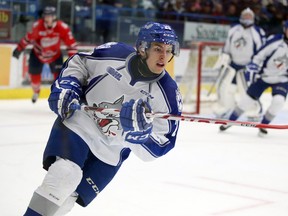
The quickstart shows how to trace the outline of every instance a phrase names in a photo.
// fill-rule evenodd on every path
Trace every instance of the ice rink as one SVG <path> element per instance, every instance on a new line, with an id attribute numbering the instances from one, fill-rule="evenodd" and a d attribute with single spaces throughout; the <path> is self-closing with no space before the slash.
<path id="1" fill-rule="evenodd" d="M 217 125 L 201 123 L 181 122 L 177 143 L 175 148 L 165 156 L 153 162 L 142 162 L 132 154 L 122 167 L 112 182 L 86 209 L 76 205 L 69 216 L 211 216 L 288 216 L 288 130 L 270 130 L 267 137 L 263 138 L 257 137 L 257 128 L 233 127 L 223 133 L 219 133 Z M 41 182 L 46 172 L 42 168 L 42 154 L 56 115 L 49 110 L 47 100 L 43 99 L 34 104 L 29 100 L 0 100 L 0 187 L 1 197 L 0 212 L 1 216 L 21 216 L 25 211 L 33 192 Z M 288 124 L 288 105 L 272 123 L 283 124 Z"/>

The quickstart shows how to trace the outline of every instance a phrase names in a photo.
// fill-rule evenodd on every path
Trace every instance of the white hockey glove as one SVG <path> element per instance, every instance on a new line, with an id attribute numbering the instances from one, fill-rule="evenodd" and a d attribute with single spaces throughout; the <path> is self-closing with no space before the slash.
<path id="1" fill-rule="evenodd" d="M 227 67 L 230 63 L 231 60 L 229 55 L 225 53 L 223 53 L 218 57 L 217 61 L 213 67 L 214 70 L 218 70 L 222 68 L 223 67 Z"/>
<path id="2" fill-rule="evenodd" d="M 74 77 L 61 77 L 56 80 L 51 87 L 51 91 L 50 95 L 48 99 L 50 109 L 58 115 L 59 115 L 62 120 L 69 118 L 73 115 L 75 110 L 70 110 L 70 105 L 73 104 L 79 104 L 80 97 L 82 94 L 82 90 L 81 85 L 78 79 Z"/>
<path id="3" fill-rule="evenodd" d="M 150 119 L 145 116 L 145 112 L 151 112 L 151 108 L 149 104 L 141 99 L 135 100 L 131 99 L 129 102 L 123 103 L 120 113 L 120 119 L 121 125 L 123 129 L 124 134 L 123 134 L 126 141 L 135 144 L 140 144 L 144 143 L 148 140 L 150 133 L 151 135 L 153 125 L 152 124 L 152 119 Z"/>
<path id="4" fill-rule="evenodd" d="M 249 86 L 253 83 L 257 81 L 261 76 L 259 73 L 260 69 L 258 65 L 252 62 L 247 65 L 246 66 L 244 74 L 248 85 Z"/>

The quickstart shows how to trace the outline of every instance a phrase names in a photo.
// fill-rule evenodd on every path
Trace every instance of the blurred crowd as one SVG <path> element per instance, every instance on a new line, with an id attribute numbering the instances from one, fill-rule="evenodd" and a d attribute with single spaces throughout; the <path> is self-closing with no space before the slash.
<path id="1" fill-rule="evenodd" d="M 77 39 L 82 42 L 89 41 L 96 42 L 100 41 L 103 42 L 111 40 L 111 35 L 115 35 L 116 28 L 115 24 L 119 16 L 126 16 L 144 18 L 145 20 L 152 19 L 162 21 L 168 20 L 171 21 L 189 21 L 224 24 L 231 24 L 238 23 L 240 13 L 244 9 L 248 7 L 254 11 L 255 15 L 255 23 L 264 29 L 267 35 L 275 34 L 282 32 L 282 21 L 288 19 L 288 0 L 95 0 L 74 0 L 73 4 L 69 1 L 61 1 L 61 13 L 59 18 L 70 25 Z M 18 41 L 23 35 L 32 23 L 33 19 L 28 19 L 25 15 L 21 15 L 14 19 L 13 28 L 14 26 L 13 40 Z M 98 10 L 97 15 L 96 32 L 103 39 L 93 38 L 95 36 L 87 36 L 91 29 L 92 9 L 94 4 Z M 59 0 L 39 0 L 39 8 L 49 5 L 57 7 L 59 4 Z M 71 23 L 71 8 L 75 9 L 75 16 L 74 23 Z M 111 10 L 99 10 L 101 8 L 113 8 L 111 14 Z M 39 17 L 41 16 L 39 12 Z"/>
<path id="2" fill-rule="evenodd" d="M 198 21 L 212 23 L 217 23 L 228 24 L 234 21 L 237 21 L 241 11 L 248 7 L 254 11 L 256 20 L 256 24 L 264 28 L 268 34 L 273 34 L 279 32 L 279 27 L 281 29 L 282 21 L 288 19 L 288 5 L 287 0 L 214 0 L 98 0 L 97 4 L 109 5 L 121 8 L 135 8 L 147 10 L 154 10 L 158 11 L 157 18 L 168 19 L 180 19 L 192 21 Z"/>

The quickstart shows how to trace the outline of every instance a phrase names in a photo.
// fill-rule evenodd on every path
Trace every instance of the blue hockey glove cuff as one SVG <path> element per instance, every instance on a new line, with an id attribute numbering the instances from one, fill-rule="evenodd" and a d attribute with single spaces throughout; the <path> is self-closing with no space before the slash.
<path id="1" fill-rule="evenodd" d="M 62 120 L 66 119 L 64 118 L 69 118 L 73 115 L 75 110 L 70 110 L 70 105 L 76 103 L 74 104 L 79 104 L 80 97 L 82 94 L 82 90 L 81 85 L 78 79 L 74 77 L 63 77 L 56 80 L 51 87 L 51 91 L 50 95 L 48 99 L 49 106 L 51 110 L 61 117 Z"/>
<path id="2" fill-rule="evenodd" d="M 144 131 L 152 127 L 152 119 L 147 118 L 145 114 L 147 112 L 151 112 L 151 108 L 149 104 L 141 99 L 135 100 L 132 99 L 128 102 L 123 103 L 120 113 L 120 119 L 121 125 L 124 131 L 124 132 L 131 131 L 135 132 L 136 131 Z"/>
<path id="3" fill-rule="evenodd" d="M 255 82 L 261 77 L 259 73 L 260 69 L 258 65 L 254 63 L 248 63 L 250 64 L 246 65 L 245 71 L 244 76 L 245 74 L 245 78 L 248 84 L 249 85 L 254 82 Z"/>
<path id="4" fill-rule="evenodd" d="M 124 132 L 123 136 L 124 136 L 125 141 L 126 141 L 133 144 L 142 144 L 146 142 L 149 138 L 150 135 L 152 131 L 152 126 L 147 129 L 143 131 L 132 131 Z"/>

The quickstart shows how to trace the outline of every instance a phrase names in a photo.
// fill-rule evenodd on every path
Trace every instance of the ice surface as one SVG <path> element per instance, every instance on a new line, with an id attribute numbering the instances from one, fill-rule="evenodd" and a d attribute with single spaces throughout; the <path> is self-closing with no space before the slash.
<path id="1" fill-rule="evenodd" d="M 190 216 L 227 216 L 288 216 L 288 130 L 269 130 L 268 137 L 262 138 L 257 136 L 257 128 L 233 127 L 223 133 L 219 133 L 217 125 L 203 123 L 181 122 L 177 143 L 175 148 L 165 156 L 153 162 L 142 162 L 132 154 L 106 189 L 85 209 L 76 205 L 69 215 L 74 216 Z M 24 214 L 33 192 L 41 182 L 45 174 L 41 163 L 43 151 L 50 132 L 51 127 L 56 116 L 49 110 L 47 100 L 39 100 L 35 105 L 28 100 L 0 100 L 0 190 L 1 194 L 0 211 L 1 216 L 19 216 Z M 288 108 L 286 107 L 276 119 L 274 123 L 288 124 Z"/>

